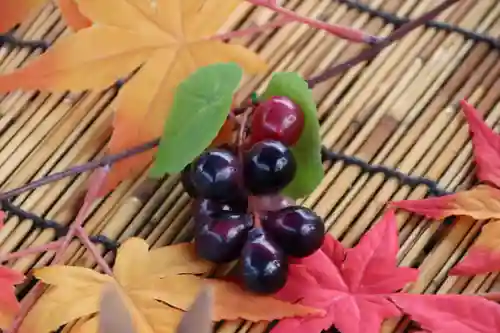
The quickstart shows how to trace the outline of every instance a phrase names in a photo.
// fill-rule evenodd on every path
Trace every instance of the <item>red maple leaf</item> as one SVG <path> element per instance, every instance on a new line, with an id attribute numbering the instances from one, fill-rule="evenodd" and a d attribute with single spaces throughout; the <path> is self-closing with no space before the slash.
<path id="1" fill-rule="evenodd" d="M 500 270 L 500 135 L 494 132 L 483 120 L 480 112 L 464 100 L 461 104 L 468 125 L 473 147 L 474 159 L 477 178 L 483 183 L 471 189 L 440 197 L 417 200 L 404 200 L 391 203 L 391 207 L 400 208 L 430 218 L 439 220 L 451 216 L 462 216 L 459 220 L 471 218 L 479 220 L 494 219 L 484 226 L 481 233 L 476 242 L 469 250 L 464 259 L 449 272 L 455 275 L 467 275 L 482 274 Z"/>
<path id="2" fill-rule="evenodd" d="M 328 330 L 333 324 L 341 333 L 379 333 L 383 321 L 388 318 L 397 317 L 407 314 L 421 326 L 420 333 L 447 333 L 451 332 L 470 333 L 500 333 L 500 306 L 479 296 L 449 295 L 423 295 L 398 293 L 406 284 L 417 279 L 418 269 L 397 267 L 396 256 L 399 249 L 397 234 L 397 227 L 394 213 L 391 209 L 370 231 L 365 234 L 356 247 L 346 249 L 330 235 L 326 236 L 322 248 L 311 256 L 291 262 L 287 284 L 275 296 L 280 299 L 326 310 L 326 315 L 322 317 L 287 318 L 281 321 L 273 328 L 272 333 L 319 333 L 323 330 Z"/>
<path id="3" fill-rule="evenodd" d="M 9 268 L 0 265 L 0 329 L 4 329 L 9 327 L 20 309 L 20 304 L 17 299 L 15 293 L 15 288 L 14 286 L 23 282 L 25 278 L 23 274 Z M 3 226 L 3 223 L 6 215 L 4 211 L 0 210 L 0 230 Z"/>
<path id="4" fill-rule="evenodd" d="M 15 285 L 21 283 L 24 279 L 24 275 L 16 271 L 6 267 L 0 265 L 0 328 L 9 328 L 20 309 L 20 305 L 16 297 L 15 292 Z"/>
<path id="5" fill-rule="evenodd" d="M 397 294 L 390 297 L 393 302 L 406 313 L 423 328 L 428 332 L 437 333 L 449 333 L 453 332 L 466 333 L 496 333 L 500 332 L 500 306 L 481 297 L 460 295 L 423 295 Z"/>
<path id="6" fill-rule="evenodd" d="M 319 332 L 328 329 L 333 325 L 343 333 L 364 333 L 379 332 L 382 322 L 388 318 L 401 316 L 401 312 L 388 297 L 393 293 L 418 277 L 418 270 L 410 268 L 396 267 L 396 256 L 399 249 L 395 216 L 393 211 L 389 211 L 360 241 L 356 248 L 344 249 L 340 243 L 330 236 L 326 236 L 322 249 L 309 257 L 297 261 L 290 266 L 288 281 L 285 287 L 275 296 L 280 299 L 323 309 L 328 313 L 325 317 L 297 318 L 286 319 L 278 323 L 272 333 Z"/>

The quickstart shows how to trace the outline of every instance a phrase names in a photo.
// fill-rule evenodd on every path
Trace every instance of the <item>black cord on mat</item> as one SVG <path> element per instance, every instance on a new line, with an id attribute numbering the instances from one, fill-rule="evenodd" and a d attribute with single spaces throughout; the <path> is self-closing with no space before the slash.
<path id="1" fill-rule="evenodd" d="M 24 40 L 18 39 L 8 32 L 7 34 L 0 34 L 0 47 L 3 46 L 23 48 L 38 49 L 45 51 L 48 49 L 49 45 L 50 44 L 43 40 Z"/>
<path id="2" fill-rule="evenodd" d="M 323 161 L 341 162 L 347 165 L 354 165 L 359 167 L 364 172 L 370 174 L 382 173 L 387 179 L 391 178 L 396 179 L 402 184 L 412 187 L 423 185 L 427 187 L 430 195 L 439 196 L 449 194 L 449 192 L 439 188 L 439 185 L 434 181 L 427 178 L 407 175 L 400 171 L 381 165 L 373 165 L 355 157 L 336 152 L 331 151 L 322 146 L 322 155 Z M 33 221 L 35 227 L 46 229 L 53 229 L 56 233 L 56 238 L 66 235 L 68 231 L 68 227 L 57 222 L 26 211 L 15 205 L 9 199 L 1 201 L 2 208 L 6 213 L 25 219 Z M 93 243 L 100 244 L 105 247 L 106 251 L 115 251 L 120 246 L 117 242 L 104 235 L 94 235 L 89 237 Z"/>
<path id="3" fill-rule="evenodd" d="M 450 193 L 440 188 L 438 184 L 433 180 L 424 177 L 408 175 L 396 169 L 394 169 L 381 165 L 373 165 L 355 157 L 346 155 L 339 152 L 335 152 L 327 149 L 326 147 L 322 147 L 322 157 L 323 161 L 330 161 L 334 162 L 338 161 L 342 162 L 346 165 L 351 165 L 358 166 L 364 172 L 371 174 L 382 173 L 387 179 L 392 178 L 396 179 L 401 183 L 413 187 L 421 185 L 428 187 L 429 194 L 436 196 L 442 196 Z"/>
<path id="4" fill-rule="evenodd" d="M 426 27 L 435 29 L 447 32 L 451 32 L 459 34 L 463 36 L 467 39 L 473 40 L 477 42 L 484 42 L 491 46 L 492 48 L 500 50 L 500 39 L 482 34 L 441 21 L 432 21 L 432 20 L 425 23 Z M 339 2 L 346 5 L 351 8 L 368 14 L 374 17 L 378 17 L 398 27 L 410 21 L 408 18 L 401 18 L 391 13 L 376 9 L 373 8 L 368 5 L 355 0 L 336 0 Z"/>
<path id="5" fill-rule="evenodd" d="M 68 227 L 57 222 L 26 211 L 19 207 L 15 205 L 9 200 L 3 200 L 1 203 L 3 210 L 7 213 L 18 217 L 22 219 L 30 220 L 34 223 L 35 227 L 43 229 L 53 229 L 56 234 L 56 238 L 62 237 L 66 235 L 68 231 Z M 104 247 L 106 251 L 113 251 L 118 248 L 119 244 L 106 236 L 102 235 L 94 235 L 89 237 L 93 243 L 100 244 Z"/>

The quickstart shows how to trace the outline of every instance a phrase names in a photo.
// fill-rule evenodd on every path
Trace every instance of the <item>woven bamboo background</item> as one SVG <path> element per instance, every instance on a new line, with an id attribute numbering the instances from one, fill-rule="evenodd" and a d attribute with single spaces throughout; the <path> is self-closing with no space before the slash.
<path id="1" fill-rule="evenodd" d="M 398 169 L 409 174 L 423 176 L 437 181 L 441 188 L 451 191 L 470 186 L 473 180 L 471 164 L 471 147 L 464 119 L 457 106 L 457 101 L 465 96 L 485 114 L 488 124 L 495 125 L 500 118 L 500 64 L 498 50 L 483 42 L 477 42 L 457 33 L 422 26 L 386 50 L 373 61 L 353 68 L 343 75 L 317 86 L 313 91 L 319 105 L 323 143 L 328 147 L 370 162 Z M 0 182 L 3 190 L 19 186 L 33 179 L 83 163 L 102 155 L 111 130 L 112 109 L 109 105 L 114 91 L 59 95 L 42 92 L 11 93 L 0 98 Z M 143 237 L 154 247 L 190 239 L 191 229 L 189 199 L 174 176 L 157 183 L 148 181 L 143 177 L 125 183 L 96 205 L 85 225 L 86 231 L 120 241 L 132 236 Z M 386 179 L 383 174 L 369 175 L 358 167 L 346 166 L 339 162 L 328 166 L 324 182 L 303 202 L 324 217 L 330 232 L 346 245 L 353 245 L 379 216 L 388 200 L 425 197 L 427 190 L 425 186 L 411 188 L 394 179 Z M 447 272 L 461 257 L 477 236 L 482 224 L 468 221 L 446 228 L 400 212 L 398 216 L 401 248 L 399 255 L 400 265 L 420 267 L 421 279 L 408 290 L 423 293 L 461 293 L 482 292 L 494 287 L 497 275 L 479 276 L 468 278 L 447 277 Z M 270 63 L 272 71 L 296 70 L 307 77 L 357 54 L 365 46 L 351 44 L 302 25 L 292 24 L 286 27 L 240 41 L 260 53 Z M 68 178 L 19 196 L 12 202 L 30 212 L 66 224 L 71 222 L 88 173 L 74 178 Z M 289 0 L 283 4 L 303 14 L 362 29 L 376 35 L 388 35 L 395 27 L 378 17 L 374 17 L 334 0 Z M 500 3 L 496 0 L 464 0 L 440 16 L 437 20 L 493 37 L 500 35 Z M 0 234 L 0 252 L 4 253 L 46 243 L 54 239 L 54 230 L 35 228 L 32 220 L 22 220 L 14 216 L 9 219 Z M 31 20 L 24 22 L 15 35 L 24 39 L 43 39 L 51 41 L 68 32 L 55 7 L 49 4 Z M 439 2 L 433 0 L 363 0 L 364 4 L 404 17 L 413 18 L 431 9 Z M 242 27 L 268 22 L 273 13 L 243 4 L 228 22 L 227 27 Z M 0 73 L 12 70 L 37 55 L 25 49 L 10 50 L 4 47 L 0 51 Z M 12 262 L 14 268 L 24 271 L 48 263 L 53 252 Z M 221 324 L 220 332 L 262 332 L 266 325 L 235 322 Z M 67 261 L 76 265 L 93 265 L 76 241 L 70 249 Z M 242 90 L 242 96 L 264 87 L 270 76 L 248 79 Z M 403 331 L 395 322 L 388 322 L 384 332 Z"/>

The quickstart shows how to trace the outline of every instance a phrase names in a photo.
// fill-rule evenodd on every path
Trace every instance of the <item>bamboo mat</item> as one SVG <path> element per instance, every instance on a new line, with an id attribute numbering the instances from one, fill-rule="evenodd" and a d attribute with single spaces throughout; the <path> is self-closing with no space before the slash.
<path id="1" fill-rule="evenodd" d="M 493 127 L 500 118 L 500 61 L 498 51 L 486 43 L 473 41 L 462 34 L 422 26 L 383 52 L 373 61 L 353 68 L 343 75 L 319 85 L 313 91 L 319 106 L 322 139 L 325 146 L 369 162 L 399 169 L 403 172 L 436 180 L 442 190 L 453 191 L 470 186 L 472 181 L 471 146 L 466 126 L 456 103 L 465 96 L 484 113 L 488 124 Z M 109 106 L 114 91 L 59 95 L 42 92 L 12 93 L 0 98 L 0 181 L 3 189 L 11 189 L 36 178 L 83 163 L 102 155 L 110 132 L 112 110 Z M 182 190 L 177 177 L 170 177 L 159 183 L 147 181 L 145 175 L 126 182 L 95 206 L 85 225 L 86 230 L 93 234 L 102 234 L 120 242 L 131 236 L 144 237 L 152 247 L 190 239 L 192 228 L 189 212 L 189 198 Z M 330 232 L 348 246 L 355 244 L 364 231 L 380 217 L 383 207 L 389 200 L 424 197 L 428 190 L 424 185 L 413 188 L 381 174 L 367 174 L 360 167 L 329 163 L 323 183 L 303 203 L 324 217 Z M 496 274 L 468 278 L 447 277 L 447 271 L 462 257 L 477 235 L 482 223 L 464 222 L 449 229 L 399 211 L 398 216 L 401 250 L 399 254 L 400 265 L 420 267 L 420 280 L 410 288 L 411 292 L 432 293 L 483 292 L 495 287 Z M 241 40 L 252 49 L 258 51 L 269 63 L 272 71 L 297 71 L 306 77 L 316 74 L 357 54 L 364 46 L 348 43 L 303 25 L 292 24 L 282 28 Z M 13 203 L 30 212 L 65 225 L 71 222 L 88 173 L 74 178 L 68 178 L 17 197 Z M 379 36 L 388 35 L 395 27 L 378 17 L 374 17 L 334 0 L 289 0 L 284 5 L 304 15 L 319 16 L 331 23 L 349 25 Z M 437 19 L 458 27 L 494 37 L 500 35 L 500 3 L 496 0 L 463 0 Z M 0 234 L 0 252 L 4 253 L 46 243 L 55 238 L 54 230 L 36 228 L 33 221 L 12 216 Z M 17 35 L 25 39 L 43 39 L 51 42 L 67 32 L 56 8 L 50 5 L 20 27 Z M 438 3 L 434 0 L 363 0 L 363 4 L 403 17 L 414 18 L 431 9 Z M 271 12 L 243 4 L 228 21 L 227 27 L 240 27 L 267 22 L 272 16 Z M 0 51 L 0 72 L 12 70 L 37 54 L 24 49 L 9 50 L 3 47 Z M 219 332 L 262 332 L 266 325 L 234 321 L 221 324 Z M 21 271 L 47 264 L 53 253 L 13 261 L 13 267 Z M 76 265 L 93 265 L 76 241 L 70 248 L 67 261 Z M 247 79 L 242 91 L 243 96 L 265 88 L 269 75 Z M 402 331 L 402 324 L 397 328 L 396 322 L 386 322 L 385 332 Z"/>

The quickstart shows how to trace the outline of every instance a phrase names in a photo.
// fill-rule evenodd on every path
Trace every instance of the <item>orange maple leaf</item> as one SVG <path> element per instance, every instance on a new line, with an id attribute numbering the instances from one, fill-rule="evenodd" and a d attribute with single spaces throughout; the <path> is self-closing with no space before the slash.
<path id="1" fill-rule="evenodd" d="M 48 2 L 47 0 L 0 0 L 0 32 L 5 32 L 12 28 L 17 24 L 21 22 L 35 11 L 40 9 L 42 5 Z M 80 13 L 77 5 L 74 0 L 57 0 L 58 5 L 65 21 L 75 31 L 91 25 L 90 21 Z"/>
<path id="2" fill-rule="evenodd" d="M 66 23 L 72 30 L 77 31 L 84 28 L 89 27 L 93 24 L 91 21 L 81 13 L 75 0 L 57 0 L 57 3 L 61 12 L 62 16 Z"/>
<path id="3" fill-rule="evenodd" d="M 396 207 L 434 219 L 440 220 L 452 216 L 461 216 L 457 221 L 483 220 L 494 219 L 484 226 L 475 244 L 471 247 L 463 260 L 450 271 L 451 274 L 460 275 L 468 275 L 481 274 L 500 270 L 500 150 L 500 135 L 491 130 L 483 121 L 479 112 L 471 105 L 464 100 L 461 104 L 468 124 L 473 146 L 477 178 L 484 183 L 469 190 L 439 197 L 420 200 L 404 200 L 391 203 L 391 207 Z"/>
<path id="4" fill-rule="evenodd" d="M 21 22 L 28 16 L 36 9 L 42 7 L 40 6 L 48 0 L 25 0 L 21 1 L 17 0 L 0 0 L 0 32 L 5 32 L 12 28 L 17 24 Z"/>
<path id="5" fill-rule="evenodd" d="M 200 67 L 215 63 L 233 61 L 239 63 L 250 73 L 256 73 L 266 69 L 265 63 L 253 52 L 239 45 L 228 44 L 211 38 L 242 0 L 156 0 L 154 7 L 150 0 L 79 0 L 78 4 L 82 13 L 97 25 L 83 29 L 58 41 L 52 48 L 25 67 L 0 77 L 0 92 L 6 92 L 16 89 L 37 89 L 54 91 L 104 89 L 141 66 L 139 70 L 120 91 L 115 104 L 114 131 L 109 144 L 109 153 L 113 154 L 153 139 L 161 135 L 177 85 Z M 120 181 L 139 174 L 153 160 L 154 150 L 119 162 L 113 166 L 103 190 L 107 192 L 115 187 Z"/>

